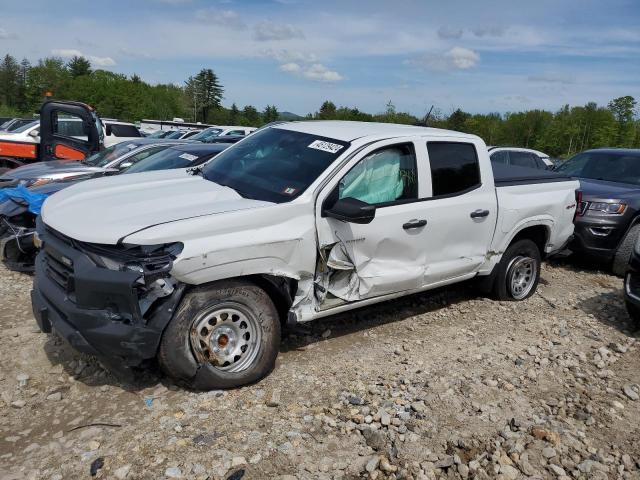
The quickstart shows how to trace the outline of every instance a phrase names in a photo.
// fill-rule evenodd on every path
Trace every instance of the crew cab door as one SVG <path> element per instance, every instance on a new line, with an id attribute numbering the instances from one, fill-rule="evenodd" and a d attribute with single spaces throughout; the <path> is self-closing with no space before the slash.
<path id="1" fill-rule="evenodd" d="M 316 203 L 316 222 L 321 256 L 316 277 L 316 297 L 320 299 L 320 308 L 329 308 L 333 305 L 418 288 L 424 284 L 426 257 L 426 231 L 428 226 L 422 213 L 423 205 L 416 201 L 420 196 L 420 176 L 415 143 L 412 139 L 377 142 L 357 154 L 321 192 Z M 335 217 L 340 209 L 348 208 L 350 204 L 376 210 L 374 218 L 357 218 L 357 214 L 350 220 L 341 220 Z"/>
<path id="2" fill-rule="evenodd" d="M 443 137 L 432 140 L 422 137 L 416 139 L 380 142 L 366 149 L 349 162 L 319 195 L 316 207 L 320 257 L 316 274 L 316 296 L 322 309 L 353 301 L 423 288 L 474 274 L 484 262 L 496 226 L 497 204 L 491 167 L 486 152 L 481 162 L 478 153 L 487 148 L 480 142 Z"/>
<path id="3" fill-rule="evenodd" d="M 485 261 L 495 230 L 497 219 L 497 201 L 493 179 L 493 172 L 485 145 L 479 140 L 455 137 L 439 137 L 431 139 L 424 139 L 421 146 L 426 149 L 425 171 L 429 178 L 427 182 L 428 190 L 423 200 L 424 207 L 423 216 L 428 220 L 427 241 L 427 282 L 432 285 L 475 273 Z"/>
<path id="4" fill-rule="evenodd" d="M 77 102 L 50 101 L 43 104 L 40 113 L 40 160 L 82 160 L 94 152 L 98 151 L 101 147 L 103 139 L 102 125 L 94 110 L 87 105 Z"/>

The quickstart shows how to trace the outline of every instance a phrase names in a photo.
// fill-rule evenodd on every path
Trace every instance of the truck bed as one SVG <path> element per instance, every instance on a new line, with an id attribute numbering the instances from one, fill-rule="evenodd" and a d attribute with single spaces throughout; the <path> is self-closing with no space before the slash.
<path id="1" fill-rule="evenodd" d="M 499 187 L 543 183 L 571 181 L 571 177 L 553 171 L 501 164 L 492 163 L 495 186 Z"/>

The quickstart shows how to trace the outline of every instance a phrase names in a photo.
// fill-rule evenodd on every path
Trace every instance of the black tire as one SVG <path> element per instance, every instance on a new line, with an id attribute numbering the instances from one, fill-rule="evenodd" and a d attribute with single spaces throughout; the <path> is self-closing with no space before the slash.
<path id="1" fill-rule="evenodd" d="M 626 234 L 620 243 L 615 253 L 612 264 L 612 270 L 614 274 L 620 277 L 623 277 L 627 269 L 630 258 L 636 241 L 640 233 L 640 224 L 631 227 Z"/>
<path id="2" fill-rule="evenodd" d="M 226 389 L 253 383 L 265 377 L 274 367 L 280 344 L 280 320 L 275 306 L 265 291 L 248 282 L 234 281 L 223 281 L 204 287 L 199 287 L 186 294 L 174 316 L 163 333 L 158 354 L 158 361 L 164 372 L 182 385 L 198 390 Z M 223 350 L 228 343 L 232 347 L 240 342 L 251 342 L 251 346 L 239 354 L 230 364 L 206 361 L 214 355 L 213 350 L 219 345 L 212 340 L 217 333 L 219 339 L 226 338 L 225 342 L 219 344 Z M 253 329 L 253 338 L 242 340 L 243 335 L 220 333 L 223 323 L 232 327 L 249 323 Z M 232 324 L 229 316 L 219 313 L 230 309 L 240 313 L 240 320 L 234 319 Z M 233 368 L 249 361 L 241 371 L 228 371 L 224 368 Z M 209 335 L 207 342 L 200 341 L 199 331 Z M 194 328 L 197 324 L 203 327 Z"/>
<path id="3" fill-rule="evenodd" d="M 499 264 L 495 267 L 497 270 L 493 287 L 493 295 L 497 300 L 506 301 L 519 301 L 524 300 L 534 294 L 539 283 L 540 275 L 541 255 L 537 245 L 531 240 L 527 239 L 523 239 L 515 242 L 509 246 L 503 255 Z M 519 264 L 523 264 L 524 274 L 525 280 L 529 279 L 526 283 L 527 287 L 518 293 L 516 289 L 512 287 L 512 280 L 518 272 L 516 271 Z M 529 267 L 525 267 L 528 263 L 527 259 L 531 261 Z"/>
<path id="4" fill-rule="evenodd" d="M 630 317 L 631 318 L 636 329 L 640 329 L 640 308 L 634 304 L 628 301 L 625 301 L 627 311 Z"/>

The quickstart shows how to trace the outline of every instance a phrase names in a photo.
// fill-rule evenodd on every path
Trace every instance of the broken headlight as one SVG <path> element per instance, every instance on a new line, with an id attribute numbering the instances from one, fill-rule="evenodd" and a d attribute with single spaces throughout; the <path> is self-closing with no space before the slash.
<path id="1" fill-rule="evenodd" d="M 173 260 L 181 253 L 183 246 L 181 242 L 156 245 L 136 245 L 122 244 L 114 246 L 108 245 L 84 244 L 83 249 L 97 265 L 111 270 L 132 271 L 140 274 L 139 283 L 148 284 L 159 278 L 167 277 L 173 265 Z"/>

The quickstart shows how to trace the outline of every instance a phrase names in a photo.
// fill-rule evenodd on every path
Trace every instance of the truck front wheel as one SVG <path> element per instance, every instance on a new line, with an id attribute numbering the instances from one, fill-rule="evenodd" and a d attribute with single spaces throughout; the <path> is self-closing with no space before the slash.
<path id="1" fill-rule="evenodd" d="M 224 281 L 205 287 L 198 287 L 186 295 L 166 329 L 161 340 L 158 356 L 159 363 L 165 372 L 180 383 L 198 390 L 206 390 L 237 387 L 257 381 L 267 375 L 274 367 L 280 344 L 280 322 L 276 308 L 266 292 L 251 283 L 235 281 Z"/>
<path id="2" fill-rule="evenodd" d="M 507 248 L 500 262 L 496 267 L 498 269 L 493 288 L 493 292 L 496 299 L 504 301 L 518 301 L 526 299 L 535 293 L 539 281 L 540 275 L 541 256 L 538 247 L 532 240 L 527 239 L 523 239 L 515 242 Z"/>

